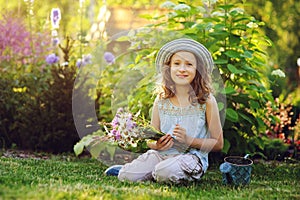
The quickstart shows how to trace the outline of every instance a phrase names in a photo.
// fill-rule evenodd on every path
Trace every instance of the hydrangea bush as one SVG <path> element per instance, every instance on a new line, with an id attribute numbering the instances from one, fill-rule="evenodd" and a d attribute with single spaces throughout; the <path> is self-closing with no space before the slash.
<path id="1" fill-rule="evenodd" d="M 225 113 L 226 120 L 223 128 L 225 140 L 224 153 L 237 154 L 241 155 L 246 153 L 255 154 L 258 148 L 264 150 L 264 144 L 261 135 L 265 134 L 267 127 L 264 121 L 267 111 L 265 108 L 266 102 L 274 102 L 271 91 L 268 87 L 268 80 L 265 74 L 268 68 L 267 62 L 268 58 L 266 51 L 267 47 L 272 43 L 262 32 L 259 28 L 265 24 L 247 14 L 244 10 L 241 4 L 225 4 L 221 2 L 213 1 L 204 1 L 201 3 L 174 3 L 169 1 L 162 4 L 162 8 L 165 9 L 165 14 L 161 16 L 143 15 L 143 17 L 152 20 L 153 23 L 139 29 L 130 31 L 127 35 L 118 38 L 117 41 L 122 42 L 126 41 L 130 43 L 129 52 L 125 55 L 132 59 L 123 67 L 118 68 L 118 76 L 113 76 L 115 80 L 121 77 L 120 74 L 132 74 L 133 72 L 140 72 L 140 78 L 129 92 L 126 99 L 131 110 L 134 111 L 141 110 L 147 117 L 151 109 L 153 97 L 152 94 L 156 79 L 155 78 L 156 73 L 154 65 L 154 61 L 156 53 L 163 44 L 172 39 L 184 36 L 194 39 L 202 43 L 209 49 L 213 56 L 216 67 L 213 73 L 221 74 L 222 82 L 226 85 L 221 95 L 226 95 L 227 101 L 227 106 L 219 102 L 219 108 L 222 116 Z M 283 76 L 277 70 L 274 75 Z"/>

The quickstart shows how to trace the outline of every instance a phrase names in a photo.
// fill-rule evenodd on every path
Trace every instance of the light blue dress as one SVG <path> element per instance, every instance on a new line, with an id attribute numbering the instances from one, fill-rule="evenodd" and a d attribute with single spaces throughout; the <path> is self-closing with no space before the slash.
<path id="1" fill-rule="evenodd" d="M 209 138 L 209 133 L 206 124 L 206 105 L 197 104 L 196 106 L 191 105 L 184 107 L 180 107 L 176 106 L 168 99 L 157 99 L 158 110 L 160 119 L 160 128 L 162 132 L 171 134 L 172 135 L 175 125 L 178 124 L 182 127 L 186 129 L 186 134 L 194 138 Z M 206 171 L 208 167 L 208 152 L 205 152 L 198 149 L 191 148 L 188 152 L 197 156 L 201 161 L 203 166 L 203 170 Z M 164 155 L 177 154 L 182 154 L 178 150 L 174 148 L 169 149 L 164 151 L 160 151 L 160 154 Z"/>

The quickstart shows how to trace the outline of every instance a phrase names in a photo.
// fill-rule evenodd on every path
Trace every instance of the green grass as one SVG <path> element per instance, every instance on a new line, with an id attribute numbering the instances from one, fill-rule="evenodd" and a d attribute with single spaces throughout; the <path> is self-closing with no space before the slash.
<path id="1" fill-rule="evenodd" d="M 116 177 L 109 177 L 103 175 L 105 168 L 99 161 L 87 158 L 81 159 L 69 157 L 53 157 L 46 160 L 11 158 L 0 157 L 0 199 L 87 199 L 160 199 L 185 199 L 265 199 L 300 199 L 300 167 L 299 163 L 293 164 L 273 162 L 271 163 L 258 163 L 254 164 L 250 184 L 244 187 L 235 187 L 223 185 L 221 181 L 221 174 L 218 169 L 218 166 L 210 168 L 207 173 L 199 183 L 190 184 L 189 186 L 178 186 L 154 183 L 150 182 L 138 183 L 122 182 L 118 181 Z"/>

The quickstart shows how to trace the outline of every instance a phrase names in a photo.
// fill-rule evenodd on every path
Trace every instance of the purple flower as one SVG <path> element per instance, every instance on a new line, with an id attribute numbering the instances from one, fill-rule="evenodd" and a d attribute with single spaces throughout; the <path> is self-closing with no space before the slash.
<path id="1" fill-rule="evenodd" d="M 82 65 L 82 60 L 80 59 L 78 59 L 76 63 L 76 65 L 79 69 Z"/>
<path id="2" fill-rule="evenodd" d="M 82 56 L 82 60 L 84 64 L 84 65 L 89 64 L 93 63 L 92 62 L 91 58 L 92 60 L 92 55 L 90 54 L 86 54 L 88 55 L 84 55 Z"/>
<path id="3" fill-rule="evenodd" d="M 59 57 L 57 56 L 53 53 L 51 54 L 49 54 L 46 58 L 46 62 L 49 64 L 54 64 L 58 62 L 59 61 Z"/>
<path id="4" fill-rule="evenodd" d="M 56 37 L 52 39 L 52 42 L 53 46 L 57 46 L 60 42 L 59 38 Z"/>
<path id="5" fill-rule="evenodd" d="M 76 63 L 76 66 L 79 68 L 88 64 L 91 64 L 92 63 L 91 58 L 92 60 L 92 56 L 89 54 L 85 55 L 84 56 L 83 54 L 82 59 L 78 59 Z"/>
<path id="6" fill-rule="evenodd" d="M 59 28 L 59 22 L 61 19 L 61 13 L 59 8 L 52 8 L 51 13 L 51 17 L 50 15 L 52 27 L 55 28 Z"/>
<path id="7" fill-rule="evenodd" d="M 112 121 L 111 123 L 113 127 L 117 127 L 120 123 L 119 124 L 119 120 L 116 116 Z"/>
<path id="8" fill-rule="evenodd" d="M 130 131 L 134 128 L 135 128 L 134 123 L 130 120 L 129 119 L 126 123 L 126 129 Z"/>
<path id="9" fill-rule="evenodd" d="M 110 52 L 105 52 L 104 54 L 104 58 L 108 64 L 113 64 L 115 61 L 115 56 Z"/>
<path id="10" fill-rule="evenodd" d="M 125 111 L 124 110 L 123 108 L 122 108 L 118 108 L 117 113 L 117 114 Z"/>
<path id="11" fill-rule="evenodd" d="M 115 129 L 113 129 L 112 131 L 111 129 L 111 134 L 116 138 L 114 139 L 119 140 L 121 135 L 119 131 Z"/>
<path id="12" fill-rule="evenodd" d="M 118 130 L 115 135 L 116 140 L 120 140 L 121 136 L 120 132 Z"/>

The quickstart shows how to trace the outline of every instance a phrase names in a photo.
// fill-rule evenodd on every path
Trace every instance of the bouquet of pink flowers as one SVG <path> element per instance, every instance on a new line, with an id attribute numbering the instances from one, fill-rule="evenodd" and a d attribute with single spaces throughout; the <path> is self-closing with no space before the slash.
<path id="1" fill-rule="evenodd" d="M 144 152 L 148 149 L 147 142 L 158 139 L 165 134 L 153 128 L 153 127 L 139 117 L 139 112 L 135 115 L 129 112 L 122 108 L 119 108 L 114 118 L 111 123 L 101 123 L 104 127 L 107 134 L 105 137 L 107 142 L 116 143 L 120 147 L 125 150 L 136 152 Z"/>
<path id="2" fill-rule="evenodd" d="M 112 160 L 115 153 L 116 146 L 118 146 L 124 150 L 136 153 L 141 153 L 146 152 L 149 148 L 147 144 L 149 142 L 154 142 L 166 134 L 157 130 L 149 124 L 146 120 L 141 117 L 139 117 L 139 113 L 134 115 L 122 108 L 119 108 L 114 118 L 110 123 L 104 122 L 99 123 L 104 127 L 105 131 L 104 133 L 102 129 L 100 129 L 91 134 L 87 135 L 80 140 L 74 147 L 74 151 L 76 155 L 82 154 L 84 147 L 88 148 L 93 157 L 98 158 L 101 152 L 105 150 L 109 153 Z M 175 140 L 174 141 L 174 148 L 180 151 L 185 151 L 189 148 Z"/>

